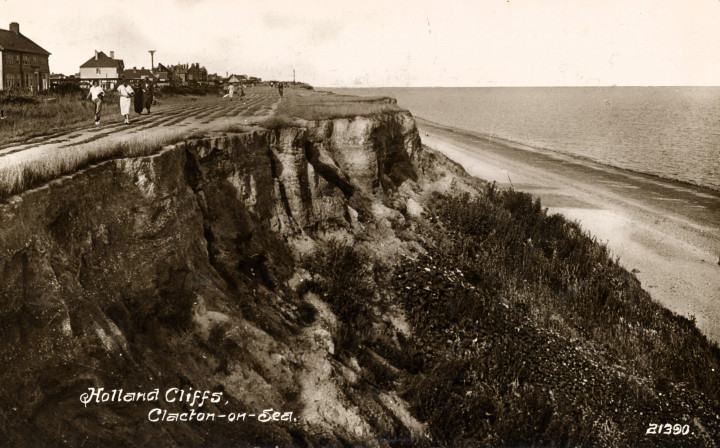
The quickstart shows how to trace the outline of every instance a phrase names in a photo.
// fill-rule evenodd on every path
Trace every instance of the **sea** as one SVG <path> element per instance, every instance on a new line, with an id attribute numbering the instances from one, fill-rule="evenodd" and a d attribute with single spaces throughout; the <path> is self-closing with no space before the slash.
<path id="1" fill-rule="evenodd" d="M 390 96 L 396 98 L 398 105 L 409 110 L 413 115 L 433 122 L 545 150 L 553 151 L 603 164 L 696 185 L 720 191 L 720 87 L 491 87 L 483 88 L 324 88 L 337 93 L 365 96 Z"/>

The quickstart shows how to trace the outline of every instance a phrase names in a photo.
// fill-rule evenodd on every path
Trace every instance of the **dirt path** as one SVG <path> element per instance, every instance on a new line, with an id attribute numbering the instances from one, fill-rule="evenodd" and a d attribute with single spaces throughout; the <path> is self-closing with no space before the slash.
<path id="1" fill-rule="evenodd" d="M 720 192 L 621 170 L 548 152 L 492 140 L 485 136 L 452 129 L 422 120 L 417 120 L 423 143 L 442 152 L 465 167 L 470 174 L 527 192 L 541 198 L 543 207 L 577 221 L 600 241 L 605 242 L 626 269 L 633 271 L 653 298 L 672 310 L 687 316 L 696 315 L 698 327 L 713 340 L 720 341 L 720 207 Z"/>
<path id="2" fill-rule="evenodd" d="M 87 125 L 78 126 L 47 135 L 32 138 L 22 143 L 10 143 L 0 144 L 0 167 L 9 166 L 20 161 L 46 153 L 95 142 L 104 139 L 111 143 L 136 134 L 149 137 L 159 134 L 181 131 L 191 133 L 195 131 L 208 131 L 230 124 L 246 124 L 254 118 L 268 114 L 278 100 L 277 94 L 271 89 L 258 89 L 249 93 L 243 100 L 237 98 L 232 102 L 226 98 L 210 97 L 164 106 L 162 103 L 152 109 L 150 114 L 142 115 L 132 114 L 129 126 L 119 121 L 104 122 L 97 126 L 89 120 Z"/>

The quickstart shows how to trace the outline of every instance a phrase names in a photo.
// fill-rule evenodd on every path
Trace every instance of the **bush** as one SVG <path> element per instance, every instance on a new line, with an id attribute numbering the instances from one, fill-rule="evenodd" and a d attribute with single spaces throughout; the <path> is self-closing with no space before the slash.
<path id="1" fill-rule="evenodd" d="M 323 249 L 318 251 L 309 261 L 307 265 L 308 270 L 320 277 L 312 285 L 311 290 L 321 296 L 329 305 L 338 318 L 341 324 L 334 335 L 334 341 L 339 353 L 356 350 L 362 340 L 362 334 L 369 326 L 372 319 L 372 303 L 375 290 L 375 285 L 373 279 L 373 266 L 369 257 L 343 242 L 334 239 Z"/>

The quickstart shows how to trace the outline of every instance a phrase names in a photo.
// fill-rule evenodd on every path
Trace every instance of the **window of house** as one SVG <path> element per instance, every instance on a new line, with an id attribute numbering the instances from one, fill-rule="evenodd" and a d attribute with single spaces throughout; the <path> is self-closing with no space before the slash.
<path id="1" fill-rule="evenodd" d="M 96 69 L 96 74 L 101 74 L 101 69 L 99 68 Z"/>
<path id="2" fill-rule="evenodd" d="M 27 55 L 23 55 L 23 65 L 29 65 L 29 56 Z"/>
<path id="3" fill-rule="evenodd" d="M 35 65 L 37 64 L 37 56 L 32 56 L 32 64 Z"/>
<path id="4" fill-rule="evenodd" d="M 15 58 L 15 63 L 19 65 L 20 63 L 20 55 L 17 55 L 16 53 Z"/>

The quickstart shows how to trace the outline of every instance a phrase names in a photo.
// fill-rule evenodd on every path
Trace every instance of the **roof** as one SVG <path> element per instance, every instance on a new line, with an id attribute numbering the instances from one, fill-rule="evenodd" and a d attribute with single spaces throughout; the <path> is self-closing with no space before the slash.
<path id="1" fill-rule="evenodd" d="M 158 63 L 156 67 L 156 72 L 170 72 L 171 70 L 162 64 L 160 63 Z"/>
<path id="2" fill-rule="evenodd" d="M 104 52 L 100 51 L 98 53 L 97 60 L 95 56 L 91 57 L 88 61 L 81 65 L 80 68 L 103 68 L 107 67 L 118 68 L 122 68 L 124 64 L 122 60 L 118 59 L 114 59 L 107 56 Z"/>
<path id="3" fill-rule="evenodd" d="M 4 50 L 17 51 L 45 55 L 49 55 L 52 54 L 48 52 L 28 38 L 21 34 L 6 30 L 0 29 L 0 50 Z"/>
<path id="4" fill-rule="evenodd" d="M 155 77 L 152 72 L 148 69 L 143 68 L 139 69 L 134 68 L 132 69 L 128 69 L 124 70 L 123 75 L 124 79 L 141 79 L 146 77 L 155 79 Z"/>

